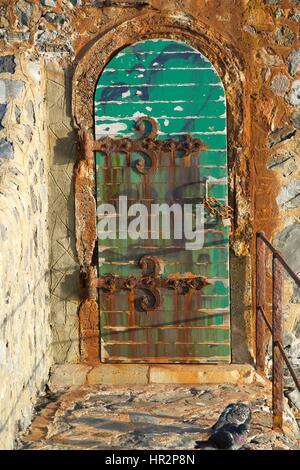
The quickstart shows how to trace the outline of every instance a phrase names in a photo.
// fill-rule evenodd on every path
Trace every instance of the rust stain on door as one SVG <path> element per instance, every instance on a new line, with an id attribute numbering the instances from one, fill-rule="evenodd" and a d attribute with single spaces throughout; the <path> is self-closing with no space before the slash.
<path id="1" fill-rule="evenodd" d="M 211 63 L 198 51 L 183 43 L 162 39 L 142 41 L 124 49 L 109 62 L 99 78 L 95 95 L 95 133 L 97 204 L 111 204 L 116 210 L 116 220 L 119 231 L 116 238 L 98 233 L 98 278 L 95 285 L 99 290 L 101 350 L 101 362 L 185 363 L 207 363 L 230 362 L 229 231 L 229 226 L 221 216 L 227 203 L 227 168 L 226 105 L 223 85 Z M 169 240 L 163 238 L 151 239 L 150 218 L 146 232 L 134 240 L 121 235 L 118 196 L 127 196 L 128 207 L 137 202 L 144 203 L 150 213 L 151 204 L 195 204 L 205 201 L 204 247 L 194 250 L 186 249 L 186 240 L 176 239 L 173 232 Z"/>

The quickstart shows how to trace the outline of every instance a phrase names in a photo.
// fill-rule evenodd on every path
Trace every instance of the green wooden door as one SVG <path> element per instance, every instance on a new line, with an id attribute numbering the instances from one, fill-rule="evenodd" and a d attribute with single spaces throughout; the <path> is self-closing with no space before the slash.
<path id="1" fill-rule="evenodd" d="M 227 169 L 226 104 L 224 90 L 220 78 L 210 62 L 200 53 L 186 44 L 170 40 L 159 39 L 143 41 L 125 48 L 112 58 L 99 77 L 95 95 L 95 137 L 100 140 L 105 137 L 137 139 L 136 122 L 142 116 L 148 116 L 154 119 L 158 126 L 157 141 L 172 140 L 179 142 L 188 134 L 194 139 L 199 138 L 208 147 L 194 156 L 177 153 L 171 159 L 169 155 L 161 156 L 154 171 L 146 175 L 136 171 L 136 162 L 138 158 L 145 160 L 145 166 L 149 165 L 146 154 L 133 155 L 129 160 L 124 152 L 116 152 L 108 157 L 99 152 L 96 156 L 97 203 L 110 203 L 116 206 L 119 195 L 127 196 L 129 205 L 138 202 L 152 203 L 197 202 L 200 197 L 214 197 L 222 204 L 227 204 Z M 231 357 L 230 338 L 229 253 L 229 227 L 205 209 L 204 247 L 197 250 L 187 250 L 184 241 L 175 239 L 126 239 L 119 237 L 110 240 L 99 233 L 99 276 L 110 274 L 118 277 L 141 276 L 141 269 L 138 262 L 142 255 L 156 255 L 162 262 L 162 275 L 166 277 L 189 274 L 206 276 L 209 283 L 202 289 L 181 295 L 172 289 L 160 288 L 160 307 L 149 312 L 142 310 L 134 299 L 140 293 L 124 289 L 112 293 L 100 291 L 101 362 L 196 363 L 229 363 Z"/>

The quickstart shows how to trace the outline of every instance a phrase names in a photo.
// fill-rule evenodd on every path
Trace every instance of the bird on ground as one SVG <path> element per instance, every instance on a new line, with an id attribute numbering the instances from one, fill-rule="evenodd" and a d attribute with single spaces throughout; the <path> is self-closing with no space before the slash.
<path id="1" fill-rule="evenodd" d="M 196 441 L 195 449 L 219 449 L 236 450 L 242 447 L 246 442 L 250 428 L 251 414 L 251 409 L 247 404 L 239 402 L 228 405 L 222 413 L 214 425 L 210 429 L 211 435 L 207 441 Z"/>

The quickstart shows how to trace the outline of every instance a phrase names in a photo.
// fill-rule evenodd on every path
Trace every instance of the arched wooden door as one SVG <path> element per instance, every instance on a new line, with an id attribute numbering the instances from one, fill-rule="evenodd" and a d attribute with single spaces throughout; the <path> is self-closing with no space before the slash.
<path id="1" fill-rule="evenodd" d="M 198 51 L 183 43 L 171 40 L 155 39 L 142 41 L 125 48 L 112 58 L 99 77 L 95 94 L 95 139 L 107 139 L 105 151 L 96 154 L 97 204 L 110 203 L 116 207 L 116 218 L 119 219 L 118 196 L 128 196 L 128 206 L 137 202 L 152 203 L 195 203 L 204 199 L 216 198 L 215 207 L 227 204 L 227 170 L 226 103 L 223 85 L 213 65 Z M 229 246 L 229 228 L 222 218 L 205 209 L 204 246 L 196 250 L 187 250 L 184 239 L 126 239 L 118 233 L 116 238 L 107 238 L 107 234 L 99 233 L 98 246 L 98 274 L 105 286 L 100 291 L 101 362 L 190 363 L 229 363 L 231 358 L 230 339 Z M 130 156 L 126 151 L 126 138 L 136 141 L 143 138 L 137 131 L 137 125 L 143 116 L 151 117 L 145 124 L 144 133 L 150 132 L 153 119 L 157 126 L 157 135 L 153 137 L 158 147 L 145 138 L 143 145 L 157 149 L 162 147 L 162 141 L 166 142 L 166 152 L 161 152 L 154 162 L 147 152 L 137 151 L 136 144 L 132 146 Z M 142 277 L 153 272 L 156 259 L 160 259 L 156 282 L 159 299 L 141 287 Z M 190 278 L 206 277 L 208 284 L 191 288 Z"/>

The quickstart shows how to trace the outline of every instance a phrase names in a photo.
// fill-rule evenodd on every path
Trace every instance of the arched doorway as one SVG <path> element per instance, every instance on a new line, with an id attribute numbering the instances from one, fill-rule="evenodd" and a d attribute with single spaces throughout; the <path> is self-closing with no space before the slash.
<path id="1" fill-rule="evenodd" d="M 120 196 L 126 197 L 128 207 L 142 201 L 149 210 L 149 205 L 165 203 L 194 204 L 204 200 L 215 201 L 213 205 L 221 213 L 227 202 L 227 172 L 226 105 L 224 89 L 220 78 L 211 63 L 198 51 L 184 43 L 171 40 L 157 39 L 139 42 L 124 49 L 114 56 L 104 69 L 98 81 L 95 94 L 95 138 L 103 142 L 103 149 L 96 156 L 97 205 L 105 203 L 116 207 L 115 219 L 120 222 Z M 211 363 L 230 362 L 229 226 L 227 221 L 205 208 L 204 245 L 198 249 L 186 249 L 186 240 L 178 239 L 174 236 L 168 239 L 150 237 L 152 225 L 148 223 L 147 232 L 138 239 L 122 236 L 119 223 L 115 238 L 99 232 L 98 247 L 98 276 L 105 280 L 100 293 L 101 362 L 196 363 Z M 144 136 L 137 130 L 138 124 L 144 131 Z"/>

